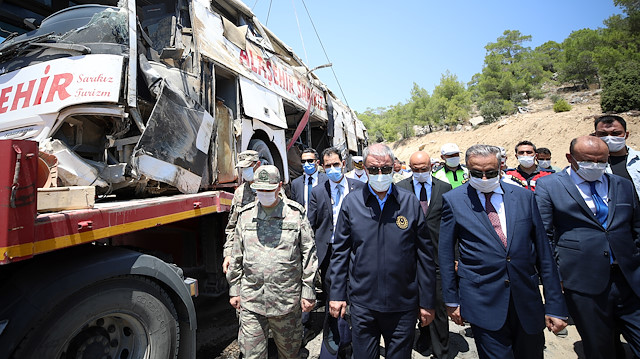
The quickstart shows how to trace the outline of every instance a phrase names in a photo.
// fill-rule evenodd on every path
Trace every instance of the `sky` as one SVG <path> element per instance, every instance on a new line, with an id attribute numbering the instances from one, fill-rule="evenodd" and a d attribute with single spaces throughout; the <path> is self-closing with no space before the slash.
<path id="1" fill-rule="evenodd" d="M 507 30 L 518 30 L 524 35 L 532 35 L 532 40 L 522 45 L 534 48 L 550 40 L 561 42 L 573 31 L 585 28 L 595 29 L 604 27 L 603 21 L 612 15 L 622 13 L 622 9 L 614 7 L 613 0 L 540 0 L 532 1 L 510 0 L 402 0 L 390 1 L 368 0 L 297 0 L 243 0 L 256 16 L 297 54 L 310 68 L 331 62 L 333 67 L 318 70 L 314 72 L 337 96 L 359 113 L 369 108 L 385 107 L 407 102 L 414 82 L 431 94 L 447 69 L 466 85 L 475 73 L 481 72 L 486 52 L 484 48 L 489 42 L 494 42 Z M 320 43 L 305 9 L 305 4 L 322 42 Z M 344 93 L 343 95 L 335 80 L 332 69 L 336 75 Z M 328 61 L 321 44 L 328 55 Z"/>

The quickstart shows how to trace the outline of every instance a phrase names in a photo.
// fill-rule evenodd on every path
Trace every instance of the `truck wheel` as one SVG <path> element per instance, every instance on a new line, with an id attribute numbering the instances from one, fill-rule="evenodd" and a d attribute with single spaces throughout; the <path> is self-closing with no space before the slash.
<path id="1" fill-rule="evenodd" d="M 110 358 L 114 359 L 161 358 L 177 358 L 179 342 L 179 326 L 176 311 L 167 293 L 155 283 L 142 277 L 127 276 L 109 279 L 83 289 L 69 297 L 45 316 L 43 320 L 36 324 L 28 335 L 22 342 L 14 357 L 39 359 L 50 358 Z"/>

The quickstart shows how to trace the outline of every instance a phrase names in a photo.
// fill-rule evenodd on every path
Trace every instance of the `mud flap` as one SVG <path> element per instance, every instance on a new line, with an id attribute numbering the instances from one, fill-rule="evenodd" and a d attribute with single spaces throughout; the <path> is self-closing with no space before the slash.
<path id="1" fill-rule="evenodd" d="M 207 160 L 213 127 L 214 119 L 201 105 L 189 99 L 181 92 L 174 89 L 164 81 L 160 93 L 144 131 L 134 150 L 134 165 L 138 173 L 147 177 L 173 186 L 184 193 L 196 193 L 199 189 L 207 164 Z"/>

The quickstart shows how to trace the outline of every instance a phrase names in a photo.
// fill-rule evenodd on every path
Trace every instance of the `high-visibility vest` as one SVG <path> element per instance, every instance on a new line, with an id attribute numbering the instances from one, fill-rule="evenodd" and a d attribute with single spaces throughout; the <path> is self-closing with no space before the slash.
<path id="1" fill-rule="evenodd" d="M 455 171 L 456 178 L 454 178 L 454 171 L 447 171 L 445 165 L 433 174 L 434 177 L 450 184 L 451 184 L 452 188 L 455 188 L 463 184 L 466 179 L 468 179 L 468 168 L 461 166 Z"/>

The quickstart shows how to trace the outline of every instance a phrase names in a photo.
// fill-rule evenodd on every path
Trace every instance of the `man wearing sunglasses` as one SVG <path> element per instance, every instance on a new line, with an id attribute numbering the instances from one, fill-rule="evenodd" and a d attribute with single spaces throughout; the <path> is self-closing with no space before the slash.
<path id="1" fill-rule="evenodd" d="M 322 165 L 329 180 L 322 185 L 315 187 L 312 191 L 308 214 L 310 223 L 315 235 L 316 247 L 320 272 L 323 289 L 326 294 L 329 290 L 327 283 L 327 271 L 334 241 L 334 232 L 340 208 L 345 197 L 350 193 L 365 186 L 363 182 L 344 176 L 344 169 L 345 163 L 339 150 L 334 147 L 329 147 L 322 152 Z M 328 306 L 325 306 L 326 310 L 323 340 L 320 358 L 326 359 L 340 357 L 347 349 L 347 340 L 340 340 L 341 338 L 346 339 L 351 336 L 348 323 L 342 318 L 335 319 L 329 315 Z"/>
<path id="2" fill-rule="evenodd" d="M 314 187 L 327 181 L 327 176 L 323 173 L 318 171 L 318 155 L 317 151 L 311 148 L 307 148 L 302 153 L 301 158 L 304 174 L 295 179 L 291 183 L 291 198 L 300 204 L 304 206 L 307 211 L 309 210 L 308 205 L 311 196 L 311 192 Z"/>
<path id="3" fill-rule="evenodd" d="M 465 157 L 471 178 L 467 183 L 443 195 L 443 206 L 439 242 L 439 261 L 442 280 L 443 296 L 449 315 L 456 324 L 462 325 L 464 320 L 470 322 L 480 359 L 497 358 L 539 359 L 543 357 L 545 324 L 548 329 L 556 333 L 565 327 L 568 314 L 563 296 L 556 266 L 533 192 L 514 185 L 507 184 L 500 180 L 500 149 L 494 146 L 474 145 L 467 150 Z M 544 284 L 545 305 L 540 295 L 539 284 L 540 278 Z M 457 273 L 454 264 L 456 251 L 459 252 Z"/>
<path id="4" fill-rule="evenodd" d="M 364 163 L 369 179 L 368 186 L 352 191 L 343 201 L 337 221 L 329 272 L 330 284 L 330 314 L 336 318 L 345 316 L 349 299 L 352 330 L 353 357 L 360 359 L 379 359 L 380 337 L 385 339 L 386 359 L 409 359 L 412 351 L 416 320 L 419 314 L 421 325 L 427 325 L 433 320 L 435 300 L 435 271 L 433 245 L 430 240 L 423 211 L 415 195 L 392 184 L 394 156 L 390 148 L 383 144 L 374 144 L 364 150 Z"/>
<path id="5" fill-rule="evenodd" d="M 431 240 L 437 253 L 442 207 L 442 195 L 452 189 L 450 184 L 432 177 L 431 170 L 432 165 L 431 158 L 426 152 L 418 151 L 411 155 L 409 163 L 413 175 L 397 183 L 398 187 L 408 190 L 418 198 L 423 211 Z M 441 280 L 436 256 L 435 260 L 437 279 L 435 313 L 434 321 L 428 326 L 420 328 L 420 335 L 416 344 L 416 350 L 424 355 L 430 350 L 435 358 L 440 359 L 449 358 L 448 350 L 449 346 L 449 333 L 447 313 L 442 298 Z"/>

